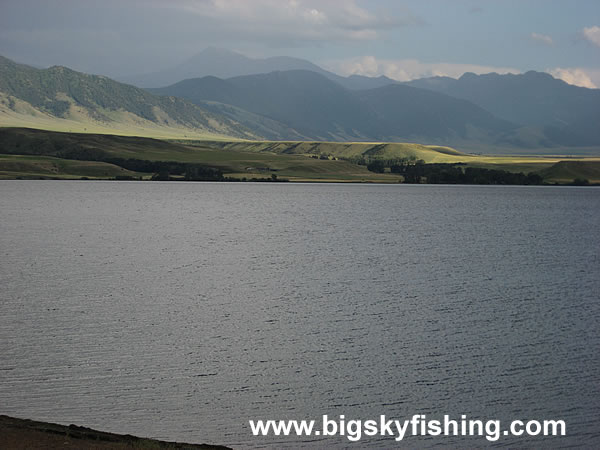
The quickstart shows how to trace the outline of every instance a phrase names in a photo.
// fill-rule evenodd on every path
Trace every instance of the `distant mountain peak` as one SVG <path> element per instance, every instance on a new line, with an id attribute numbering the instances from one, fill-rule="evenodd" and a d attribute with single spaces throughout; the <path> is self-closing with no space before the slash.
<path id="1" fill-rule="evenodd" d="M 473 79 L 478 77 L 478 75 L 472 72 L 466 72 L 457 79 L 462 80 L 466 80 Z"/>
<path id="2" fill-rule="evenodd" d="M 200 53 L 211 54 L 240 54 L 238 53 L 233 51 L 225 48 L 213 46 L 209 46 L 202 50 Z"/>
<path id="3" fill-rule="evenodd" d="M 73 72 L 73 70 L 61 65 L 55 65 L 53 66 L 52 66 L 47 69 L 46 70 L 57 73 L 69 72 Z"/>
<path id="4" fill-rule="evenodd" d="M 524 73 L 522 76 L 529 79 L 546 80 L 557 80 L 552 75 L 546 72 L 541 72 L 532 70 Z"/>
<path id="5" fill-rule="evenodd" d="M 465 72 L 458 80 L 466 81 L 480 79 L 502 79 L 521 78 L 531 80 L 556 80 L 552 75 L 546 72 L 542 72 L 531 70 L 524 73 L 512 73 L 500 74 L 496 72 L 492 72 L 483 74 L 476 74 L 472 72 Z M 433 78 L 440 78 L 438 77 L 430 77 L 429 80 Z"/>
<path id="6" fill-rule="evenodd" d="M 165 87 L 186 79 L 199 78 L 210 75 L 225 79 L 241 76 L 268 73 L 275 71 L 306 70 L 321 74 L 346 88 L 355 90 L 378 87 L 386 84 L 397 83 L 386 77 L 373 78 L 364 76 L 343 77 L 328 71 L 305 59 L 287 56 L 276 56 L 264 58 L 249 57 L 232 50 L 216 47 L 207 47 L 194 56 L 175 66 L 165 70 L 153 73 L 121 78 L 123 82 L 140 87 L 150 88 Z"/>

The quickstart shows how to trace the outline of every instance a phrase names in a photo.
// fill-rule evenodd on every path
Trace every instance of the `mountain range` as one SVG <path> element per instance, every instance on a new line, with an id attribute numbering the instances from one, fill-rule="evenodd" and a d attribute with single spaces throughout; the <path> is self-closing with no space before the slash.
<path id="1" fill-rule="evenodd" d="M 395 84 L 373 89 L 351 91 L 315 72 L 299 70 L 236 77 L 225 80 L 214 77 L 208 77 L 185 80 L 166 88 L 152 89 L 153 93 L 180 97 L 202 106 L 208 101 L 231 105 L 271 119 L 276 120 L 307 139 L 316 140 L 351 141 L 408 141 L 447 144 L 487 136 L 490 140 L 499 133 L 507 132 L 515 127 L 512 123 L 498 119 L 483 109 L 467 101 L 426 90 Z"/>
<path id="2" fill-rule="evenodd" d="M 467 73 L 458 79 L 446 77 L 435 77 L 416 80 L 406 83 L 411 86 L 421 88 L 467 100 L 489 111 L 500 118 L 511 121 L 525 127 L 539 127 L 551 139 L 560 145 L 597 145 L 600 141 L 600 90 L 574 86 L 557 79 L 546 73 L 531 71 L 520 75 L 511 74 L 501 75 L 494 73 L 479 75 Z"/>
<path id="3" fill-rule="evenodd" d="M 488 152 L 492 151 L 584 154 L 597 153 L 600 145 L 600 90 L 575 87 L 544 73 L 530 72 L 521 75 L 465 74 L 461 78 L 433 77 L 402 83 L 383 77 L 374 78 L 357 76 L 341 77 L 304 60 L 285 57 L 254 59 L 232 52 L 216 49 L 208 49 L 184 64 L 146 77 L 155 81 L 190 77 L 160 88 L 144 89 L 121 83 L 102 76 L 83 74 L 64 67 L 37 69 L 0 57 L 0 124 L 5 121 L 2 117 L 24 116 L 52 118 L 104 125 L 114 124 L 159 127 L 180 134 L 206 133 L 247 139 L 411 142 L 452 146 L 471 151 Z"/>
<path id="4" fill-rule="evenodd" d="M 385 76 L 375 77 L 370 77 L 355 75 L 344 77 L 328 71 L 309 61 L 302 59 L 284 56 L 265 58 L 251 58 L 231 50 L 209 47 L 181 64 L 158 72 L 129 76 L 118 78 L 122 82 L 144 88 L 155 88 L 167 86 L 186 79 L 213 76 L 224 79 L 240 76 L 262 74 L 278 71 L 303 70 L 314 72 L 324 76 L 348 89 L 369 89 L 397 82 Z"/>

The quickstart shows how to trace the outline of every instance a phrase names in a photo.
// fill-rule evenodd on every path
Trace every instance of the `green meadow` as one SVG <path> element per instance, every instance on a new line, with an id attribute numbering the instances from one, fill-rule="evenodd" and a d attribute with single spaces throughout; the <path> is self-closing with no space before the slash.
<path id="1" fill-rule="evenodd" d="M 0 128 L 0 178 L 89 178 L 108 179 L 118 177 L 150 178 L 153 174 L 130 171 L 101 160 L 115 158 L 197 164 L 219 169 L 225 176 L 241 179 L 266 178 L 276 174 L 277 178 L 293 181 L 365 182 L 398 183 L 401 176 L 389 172 L 375 173 L 356 163 L 361 158 L 390 160 L 399 159 L 421 160 L 426 163 L 462 164 L 466 167 L 477 167 L 527 173 L 537 172 L 549 183 L 569 183 L 578 178 L 587 180 L 591 183 L 600 183 L 600 157 L 514 156 L 473 155 L 447 147 L 422 145 L 409 143 L 321 142 L 290 141 L 286 142 L 260 141 L 183 139 L 163 140 L 141 137 L 85 133 L 66 133 L 20 128 Z"/>
<path id="2" fill-rule="evenodd" d="M 0 154 L 0 179 L 12 179 L 16 178 L 31 179 L 41 178 L 62 179 L 80 179 L 84 177 L 92 179 L 112 179 L 123 176 L 136 177 L 143 176 L 144 174 L 135 173 L 118 166 L 104 162 L 71 160 L 44 156 L 20 155 L 10 155 Z"/>
<path id="3" fill-rule="evenodd" d="M 422 160 L 427 164 L 439 163 L 450 164 L 463 164 L 467 167 L 473 167 L 508 171 L 518 173 L 539 172 L 548 183 L 568 183 L 577 178 L 584 178 L 593 183 L 600 183 L 600 157 L 545 156 L 501 155 L 485 155 L 464 153 L 449 147 L 423 145 L 411 143 L 375 143 L 353 142 L 348 143 L 326 142 L 294 142 L 214 141 L 187 141 L 190 146 L 217 148 L 229 152 L 238 152 L 285 156 L 300 155 L 307 157 L 324 156 L 330 159 L 351 160 L 362 157 L 368 157 L 385 160 L 402 159 Z M 393 174 L 380 174 L 388 179 Z"/>

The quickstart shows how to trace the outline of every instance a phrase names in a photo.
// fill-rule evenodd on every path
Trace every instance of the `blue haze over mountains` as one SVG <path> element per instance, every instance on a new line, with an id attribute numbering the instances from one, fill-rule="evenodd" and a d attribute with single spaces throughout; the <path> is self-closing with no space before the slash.
<path id="1" fill-rule="evenodd" d="M 210 48 L 185 63 L 166 71 L 129 80 L 147 86 L 178 80 L 169 86 L 153 89 L 154 93 L 181 97 L 225 115 L 232 111 L 218 104 L 231 105 L 278 122 L 290 128 L 290 133 L 269 138 L 344 140 L 411 140 L 416 142 L 452 145 L 471 150 L 530 149 L 561 147 L 598 147 L 600 143 L 600 90 L 570 85 L 547 74 L 533 71 L 518 75 L 478 74 L 467 73 L 458 80 L 446 77 L 433 77 L 401 83 L 383 76 L 375 78 L 360 76 L 341 77 L 305 60 L 285 57 L 254 59 L 226 50 Z M 244 120 L 238 110 L 230 116 L 252 129 L 252 123 Z"/>
<path id="2" fill-rule="evenodd" d="M 122 84 L 103 77 L 94 77 L 70 70 L 40 69 L 17 64 L 1 57 L 0 91 L 29 102 L 33 101 L 30 85 L 36 87 L 34 106 L 61 118 L 61 109 L 55 99 L 57 94 L 75 86 L 86 86 L 84 96 L 74 90 L 73 100 L 97 115 L 94 105 L 104 108 L 119 107 L 153 121 L 151 112 L 154 105 L 167 110 L 179 126 L 192 126 L 196 123 L 209 124 L 211 116 L 235 136 L 251 136 L 273 140 L 383 141 L 446 145 L 474 152 L 562 154 L 597 154 L 600 147 L 600 90 L 572 86 L 545 73 L 533 72 L 518 75 L 478 74 L 466 73 L 461 78 L 433 77 L 402 83 L 383 77 L 373 78 L 362 76 L 342 77 L 305 60 L 287 57 L 255 59 L 227 50 L 208 48 L 184 63 L 160 72 L 121 79 Z M 165 103 L 165 96 L 179 97 L 178 103 Z M 135 104 L 141 98 L 144 105 Z"/>
<path id="3" fill-rule="evenodd" d="M 151 90 L 156 93 L 181 97 L 204 107 L 209 107 L 207 101 L 229 104 L 278 121 L 293 129 L 308 139 L 327 140 L 350 140 L 409 141 L 442 143 L 463 142 L 484 137 L 491 140 L 497 133 L 508 132 L 514 128 L 513 124 L 495 117 L 486 111 L 469 102 L 429 91 L 396 84 L 392 84 L 373 89 L 351 91 L 317 73 L 309 71 L 293 70 L 288 71 L 236 77 L 225 80 L 209 77 L 185 80 L 169 87 Z"/>
<path id="4" fill-rule="evenodd" d="M 386 76 L 374 77 L 368 77 L 357 75 L 343 77 L 323 69 L 315 64 L 303 59 L 284 56 L 271 57 L 263 59 L 252 58 L 229 50 L 209 47 L 190 59 L 174 67 L 158 72 L 136 75 L 118 79 L 123 82 L 144 88 L 155 88 L 167 86 L 186 79 L 207 76 L 213 76 L 224 79 L 239 76 L 266 73 L 275 71 L 306 70 L 318 73 L 336 82 L 349 89 L 365 89 L 377 87 L 396 82 Z"/>

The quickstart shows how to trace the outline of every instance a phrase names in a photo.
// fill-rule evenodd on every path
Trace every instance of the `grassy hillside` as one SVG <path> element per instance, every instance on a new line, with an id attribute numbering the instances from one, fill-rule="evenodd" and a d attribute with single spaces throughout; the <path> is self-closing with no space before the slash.
<path id="1" fill-rule="evenodd" d="M 324 142 L 237 142 L 213 141 L 194 144 L 236 152 L 248 152 L 287 155 L 310 155 L 349 159 L 353 159 L 366 156 L 387 160 L 405 158 L 422 160 L 426 163 L 465 164 L 465 166 L 525 173 L 543 171 L 541 174 L 547 182 L 570 183 L 576 178 L 586 178 L 592 183 L 600 183 L 600 176 L 595 169 L 600 162 L 600 157 L 575 158 L 566 156 L 532 156 L 510 155 L 504 156 L 467 154 L 448 147 L 423 145 L 411 143 L 368 143 L 358 142 L 346 143 Z M 559 169 L 550 170 L 555 165 L 560 163 Z"/>
<path id="2" fill-rule="evenodd" d="M 79 129 L 117 129 L 134 131 L 148 129 L 151 133 L 183 137 L 187 134 L 201 136 L 211 135 L 244 138 L 256 138 L 252 132 L 231 119 L 206 110 L 199 106 L 178 98 L 153 95 L 142 89 L 116 82 L 106 77 L 84 74 L 62 67 L 53 67 L 42 70 L 15 63 L 0 56 L 0 127 L 41 123 L 44 128 L 65 129 L 73 130 L 79 124 Z"/>
<path id="3" fill-rule="evenodd" d="M 122 119 L 105 123 L 92 120 L 86 115 L 70 118 L 59 118 L 35 109 L 30 105 L 17 99 L 12 99 L 17 109 L 13 110 L 7 107 L 8 101 L 3 101 L 8 98 L 0 93 L 0 128 L 34 128 L 49 131 L 100 134 L 130 136 L 140 136 L 161 139 L 204 139 L 217 140 L 221 139 L 232 140 L 233 138 L 200 130 L 193 130 L 174 126 L 162 125 L 152 122 L 135 119 L 126 113 L 121 113 Z"/>
<path id="4" fill-rule="evenodd" d="M 592 183 L 600 183 L 600 160 L 595 161 L 561 161 L 556 164 L 541 171 L 542 176 L 546 179 L 559 183 L 568 183 L 575 179 L 585 179 Z"/>
<path id="5" fill-rule="evenodd" d="M 84 156 L 89 155 L 108 154 L 125 157 L 143 156 L 143 159 L 155 159 L 174 158 L 176 161 L 180 154 L 187 154 L 193 151 L 183 146 L 155 139 L 147 138 L 110 135 L 102 135 L 52 132 L 35 129 L 0 128 L 0 153 L 30 155 L 50 156 L 67 158 L 71 155 Z"/>
<path id="6" fill-rule="evenodd" d="M 133 172 L 111 164 L 102 162 L 69 160 L 51 157 L 26 155 L 4 155 L 0 154 L 0 179 L 8 179 L 21 178 L 28 179 L 43 178 L 78 179 L 84 177 L 98 179 L 112 179 L 125 176 L 137 178 L 149 175 Z"/>
<path id="7" fill-rule="evenodd" d="M 281 179 L 300 181 L 342 181 L 399 182 L 400 176 L 388 172 L 380 174 L 368 171 L 365 166 L 353 163 L 362 158 L 389 160 L 400 159 L 422 160 L 426 163 L 462 164 L 466 166 L 520 172 L 539 172 L 549 182 L 571 183 L 575 178 L 587 179 L 592 183 L 600 183 L 600 158 L 568 159 L 557 157 L 490 156 L 465 154 L 451 148 L 404 143 L 343 143 L 290 141 L 286 142 L 224 141 L 199 141 L 169 142 L 148 138 L 51 132 L 28 129 L 0 129 L 0 154 L 4 154 L 0 171 L 4 177 L 28 176 L 69 177 L 81 176 L 107 178 L 123 175 L 150 177 L 148 173 L 129 173 L 118 167 L 105 163 L 115 158 L 151 161 L 167 161 L 188 164 L 196 164 L 220 170 L 227 176 L 239 178 L 269 178 L 274 175 Z"/>
<path id="8" fill-rule="evenodd" d="M 325 142 L 281 141 L 277 142 L 237 141 L 190 141 L 189 143 L 232 151 L 259 152 L 264 152 L 280 154 L 286 154 L 327 156 L 346 159 L 354 159 L 363 156 L 368 156 L 378 159 L 388 159 L 405 158 L 422 160 L 426 163 L 465 163 L 474 165 L 509 166 L 513 169 L 529 165 L 540 165 L 544 166 L 555 163 L 564 158 L 560 156 L 551 157 L 529 156 L 513 156 L 477 155 L 464 153 L 450 147 L 424 145 L 412 143 L 380 143 L 350 142 L 346 143 L 332 142 Z"/>
<path id="9" fill-rule="evenodd" d="M 250 112 L 241 108 L 224 103 L 207 101 L 199 101 L 198 104 L 207 110 L 228 118 L 254 131 L 257 135 L 264 136 L 265 139 L 272 140 L 283 140 L 288 139 L 303 140 L 308 138 L 296 130 L 287 126 L 282 123 L 264 116 Z M 205 140 L 210 138 L 206 136 Z"/>
<path id="10" fill-rule="evenodd" d="M 279 154 L 286 154 L 326 156 L 349 159 L 355 158 L 366 155 L 383 159 L 410 157 L 423 160 L 428 163 L 450 163 L 459 161 L 470 156 L 448 147 L 430 146 L 411 143 L 379 143 L 357 142 L 337 142 L 273 141 L 240 141 L 236 142 L 218 141 L 204 141 L 198 145 L 207 145 L 229 151 L 264 152 Z"/>
<path id="11" fill-rule="evenodd" d="M 397 182 L 400 177 L 390 174 L 376 174 L 368 171 L 365 167 L 339 160 L 321 160 L 298 154 L 279 154 L 271 152 L 257 152 L 243 149 L 228 151 L 221 148 L 218 141 L 198 143 L 192 146 L 146 138 L 102 135 L 48 132 L 44 130 L 0 128 L 0 153 L 7 155 L 28 155 L 30 164 L 38 157 L 37 165 L 42 167 L 48 157 L 74 159 L 116 158 L 201 164 L 221 170 L 228 176 L 240 178 L 265 178 L 275 174 L 280 178 L 310 181 L 366 181 Z M 46 173 L 38 172 L 41 177 Z"/>

